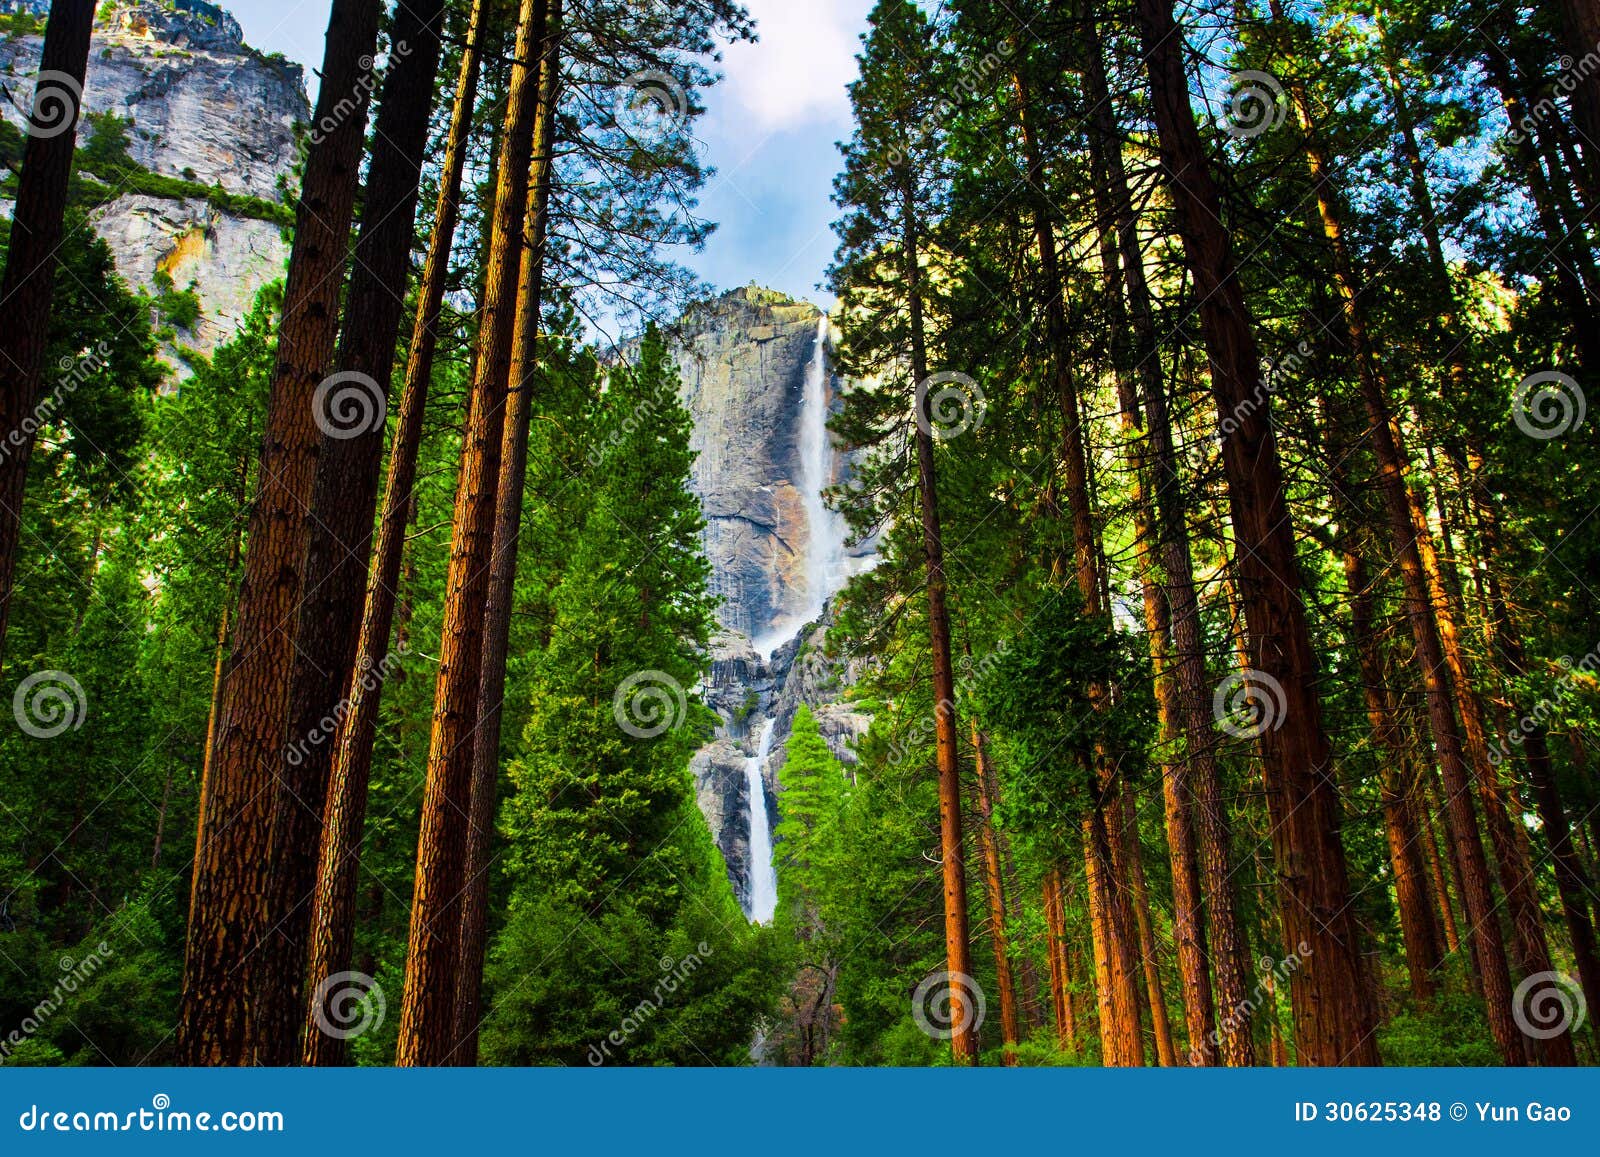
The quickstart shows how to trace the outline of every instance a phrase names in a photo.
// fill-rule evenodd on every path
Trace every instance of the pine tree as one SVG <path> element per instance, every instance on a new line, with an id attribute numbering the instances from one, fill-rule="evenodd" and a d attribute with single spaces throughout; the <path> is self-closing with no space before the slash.
<path id="1" fill-rule="evenodd" d="M 33 435 L 30 425 L 40 391 L 60 243 L 95 5 L 93 0 L 64 0 L 51 6 L 31 109 L 28 136 L 20 172 L 0 294 L 8 320 L 0 344 L 0 430 L 10 445 L 0 465 L 0 653 L 3 657 L 19 543 L 19 534 Z"/>

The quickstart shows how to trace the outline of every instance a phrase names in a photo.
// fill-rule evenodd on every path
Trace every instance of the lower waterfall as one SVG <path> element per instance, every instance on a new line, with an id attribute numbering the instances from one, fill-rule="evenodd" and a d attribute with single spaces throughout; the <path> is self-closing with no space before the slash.
<path id="1" fill-rule="evenodd" d="M 765 924 L 771 921 L 777 905 L 777 881 L 773 858 L 771 826 L 767 808 L 763 771 L 771 746 L 776 719 L 767 717 L 761 725 L 755 755 L 747 761 L 746 772 L 750 822 L 750 883 L 748 916 L 753 922 Z"/>

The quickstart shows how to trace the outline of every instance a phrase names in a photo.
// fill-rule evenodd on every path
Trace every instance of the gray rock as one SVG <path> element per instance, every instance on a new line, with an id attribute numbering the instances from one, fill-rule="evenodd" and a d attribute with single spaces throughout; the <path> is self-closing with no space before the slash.
<path id="1" fill-rule="evenodd" d="M 226 214 L 202 200 L 178 200 L 131 193 L 93 211 L 91 223 L 111 249 L 119 273 L 134 289 L 151 290 L 156 272 L 165 272 L 179 289 L 192 285 L 202 301 L 202 314 L 193 331 L 179 335 L 184 345 L 207 350 L 229 339 L 248 312 L 258 288 L 282 274 L 290 250 L 281 228 L 269 222 Z"/>
<path id="2" fill-rule="evenodd" d="M 237 23 L 223 10 L 200 0 L 176 0 L 186 11 L 149 0 L 122 0 L 102 7 L 96 18 L 83 101 L 86 112 L 111 112 L 128 121 L 129 157 L 150 172 L 276 202 L 281 198 L 280 181 L 291 174 L 299 152 L 297 132 L 311 115 L 300 66 L 256 52 L 243 43 Z M 229 338 L 261 287 L 282 275 L 289 249 L 277 224 L 216 209 L 203 200 L 127 193 L 98 208 L 91 217 L 95 228 L 111 247 L 119 273 L 134 288 L 149 289 L 158 271 L 169 274 L 180 290 L 195 284 L 204 315 L 192 333 L 179 334 L 179 342 L 207 352 Z M 43 37 L 24 36 L 0 42 L 0 77 L 25 77 L 36 71 Z M 0 102 L 0 114 L 20 126 L 25 116 L 8 102 Z"/>

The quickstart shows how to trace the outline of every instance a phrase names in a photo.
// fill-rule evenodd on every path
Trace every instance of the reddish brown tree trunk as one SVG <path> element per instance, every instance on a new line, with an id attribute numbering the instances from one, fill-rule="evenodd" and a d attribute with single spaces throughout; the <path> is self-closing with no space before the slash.
<path id="1" fill-rule="evenodd" d="M 430 746 L 425 783 L 396 1063 L 404 1066 L 445 1064 L 453 1047 L 455 975 L 459 960 L 460 907 L 474 748 L 471 735 L 477 724 L 484 627 L 482 613 L 487 593 L 506 398 L 515 335 L 516 305 L 538 93 L 538 54 L 544 39 L 546 0 L 523 0 L 509 91 L 488 263 L 488 283 L 482 308 L 477 371 L 471 394 L 455 507 Z"/>
<path id="2" fill-rule="evenodd" d="M 923 392 L 915 437 L 922 534 L 926 570 L 939 788 L 947 968 L 952 995 L 950 1006 L 953 1056 L 957 1064 L 977 1065 L 980 1055 L 966 985 L 972 973 L 963 844 L 958 739 L 946 581 L 937 494 L 930 391 Z M 901 183 L 903 270 L 908 296 L 912 373 L 917 384 L 926 382 L 929 375 L 924 335 L 920 259 L 921 238 L 910 174 L 903 175 Z"/>
<path id="3" fill-rule="evenodd" d="M 186 1064 L 244 1064 L 258 1061 L 274 1047 L 262 1034 L 275 1029 L 260 1018 L 276 978 L 267 976 L 262 951 L 282 914 L 272 910 L 272 830 L 279 764 L 286 732 L 297 613 L 302 598 L 315 472 L 323 437 L 315 418 L 315 394 L 333 358 L 337 334 L 338 306 L 366 125 L 364 100 L 353 113 L 339 104 L 367 91 L 381 5 L 375 0 L 334 0 L 315 123 L 330 126 L 308 153 L 289 266 L 255 500 L 251 511 L 235 638 L 235 659 L 224 690 L 203 828 L 177 1036 L 177 1054 Z"/>
<path id="4" fill-rule="evenodd" d="M 1091 112 L 1091 140 L 1097 140 L 1105 180 L 1096 181 L 1097 209 L 1109 229 L 1114 222 L 1117 249 L 1106 261 L 1119 267 L 1133 338 L 1134 368 L 1143 396 L 1123 398 L 1123 413 L 1137 415 L 1141 399 L 1147 421 L 1149 449 L 1145 456 L 1153 491 L 1151 505 L 1158 557 L 1149 561 L 1160 587 L 1154 607 L 1146 595 L 1147 621 L 1166 623 L 1173 703 L 1166 708 L 1182 726 L 1183 758 L 1163 771 L 1164 798 L 1172 860 L 1180 974 L 1183 978 L 1192 1064 L 1215 1064 L 1219 1058 L 1212 1036 L 1216 1022 L 1205 958 L 1214 957 L 1218 996 L 1224 1008 L 1242 1008 L 1249 991 L 1248 954 L 1240 927 L 1232 877 L 1231 837 L 1215 759 L 1211 693 L 1206 677 L 1204 644 L 1181 477 L 1135 213 L 1121 150 L 1121 137 L 1109 92 L 1097 24 L 1088 20 L 1084 76 Z M 1247 1020 L 1230 1019 L 1220 1041 L 1220 1060 L 1232 1066 L 1253 1066 L 1256 1052 Z M 1199 925 L 1202 884 L 1190 882 L 1190 869 L 1180 862 L 1191 856 L 1203 886 L 1205 925 Z"/>
<path id="5" fill-rule="evenodd" d="M 303 982 L 321 831 L 334 740 L 353 672 L 381 462 L 386 405 L 402 314 L 422 159 L 425 152 L 445 8 L 444 0 L 402 0 L 393 14 L 391 62 L 378 109 L 336 365 L 340 377 L 318 405 L 318 418 L 327 433 L 317 464 L 309 542 L 290 693 L 289 722 L 275 807 L 270 907 L 277 927 L 263 948 L 262 967 L 268 978 L 258 1013 L 264 1022 L 262 1064 L 290 1064 L 301 1055 L 297 1033 L 304 1019 Z"/>
<path id="6" fill-rule="evenodd" d="M 1052 217 L 1043 190 L 1043 160 L 1034 130 L 1030 96 L 1024 79 L 1018 73 L 1014 78 L 1026 172 L 1030 188 L 1051 367 L 1062 426 L 1062 458 L 1072 535 L 1075 577 L 1086 613 L 1103 614 L 1102 586 L 1078 391 L 1071 364 L 1072 357 L 1063 300 L 1066 287 L 1062 279 Z M 1089 894 L 1099 981 L 1115 986 L 1114 991 L 1099 991 L 1102 1039 L 1108 1064 L 1143 1065 L 1135 923 L 1126 882 L 1116 871 L 1113 825 L 1104 810 L 1117 808 L 1118 785 L 1111 753 L 1097 753 L 1090 803 L 1096 814 L 1085 820 L 1085 851 L 1091 883 Z M 1106 688 L 1090 690 L 1096 711 L 1109 707 Z"/>
<path id="7" fill-rule="evenodd" d="M 1396 723 L 1375 633 L 1372 595 L 1365 561 L 1347 535 L 1342 551 L 1347 587 L 1351 597 L 1351 632 L 1362 680 L 1363 696 L 1377 754 L 1382 764 L 1380 792 L 1397 907 L 1413 996 L 1421 1004 L 1428 1004 L 1436 985 L 1435 973 L 1442 962 L 1441 948 L 1427 889 L 1420 834 L 1414 822 L 1413 793 L 1403 741 Z"/>
<path id="8" fill-rule="evenodd" d="M 0 331 L 0 434 L 7 452 L 0 456 L 0 656 L 3 652 L 10 609 L 28 468 L 34 437 L 33 422 L 41 381 L 76 133 L 95 8 L 94 0 L 57 0 L 50 8 L 13 210 L 4 274 L 0 284 L 0 309 L 4 310 L 5 326 Z"/>
<path id="9" fill-rule="evenodd" d="M 1434 551 L 1417 496 L 1406 477 L 1407 459 L 1400 442 L 1400 430 L 1371 351 L 1361 295 L 1363 288 L 1346 242 L 1338 191 L 1333 186 L 1329 164 L 1320 141 L 1304 85 L 1295 81 L 1288 87 L 1304 138 L 1304 148 L 1323 231 L 1329 244 L 1347 337 L 1368 422 L 1368 433 L 1377 466 L 1377 479 L 1405 592 L 1408 621 L 1411 626 L 1436 749 L 1448 791 L 1455 797 L 1455 784 L 1466 784 L 1466 773 L 1451 700 L 1471 695 L 1470 687 L 1451 686 L 1454 671 L 1446 671 L 1442 624 L 1443 604 L 1430 589 L 1427 559 Z M 1465 892 L 1492 1029 L 1506 1062 L 1519 1064 L 1523 1046 L 1511 1016 L 1511 984 L 1486 879 L 1480 890 L 1474 882 L 1484 868 L 1481 846 L 1474 840 L 1462 849 L 1468 878 Z M 1468 800 L 1463 799 L 1469 810 L 1461 816 L 1462 828 L 1476 832 Z M 1284 20 L 1277 0 L 1272 1 L 1275 19 Z"/>
<path id="10" fill-rule="evenodd" d="M 1058 1047 L 1064 1051 L 1075 1053 L 1078 1048 L 1076 1023 L 1070 998 L 1065 939 L 1064 910 L 1059 867 L 1052 867 L 1045 875 L 1043 883 L 1043 901 L 1046 926 L 1046 948 L 1050 971 L 1051 995 Z"/>
<path id="11" fill-rule="evenodd" d="M 490 851 L 494 826 L 501 738 L 501 718 L 523 502 L 533 385 L 537 370 L 538 334 L 541 312 L 547 209 L 553 175 L 555 108 L 559 94 L 561 0 L 550 0 L 540 66 L 540 101 L 525 222 L 515 336 L 506 409 L 487 600 L 483 610 L 484 634 L 479 699 L 480 720 L 476 734 L 461 908 L 460 957 L 456 978 L 453 1064 L 476 1064 L 482 975 L 487 936 Z"/>
<path id="12" fill-rule="evenodd" d="M 1158 1063 L 1165 1068 L 1180 1064 L 1174 1042 L 1159 969 L 1159 957 L 1137 829 L 1137 800 L 1130 789 L 1126 789 L 1120 799 L 1121 809 L 1119 824 L 1122 835 L 1122 873 L 1129 881 L 1152 1029 L 1157 1048 Z"/>
<path id="13" fill-rule="evenodd" d="M 1005 1049 L 1002 1059 L 1006 1066 L 1016 1065 L 1015 1047 L 1021 1039 L 1017 995 L 1007 927 L 1007 906 L 998 833 L 993 818 L 997 790 L 987 756 L 986 737 L 973 720 L 970 724 L 974 753 L 981 824 L 980 831 L 990 923 L 990 936 L 996 971 L 996 985 L 999 991 L 1003 1042 Z"/>
<path id="14" fill-rule="evenodd" d="M 1282 718 L 1264 732 L 1262 745 L 1285 945 L 1306 961 L 1290 980 L 1298 1056 L 1305 1064 L 1377 1064 L 1376 1020 L 1350 902 L 1346 861 L 1339 837 L 1340 807 L 1316 684 L 1317 674 L 1296 561 L 1293 530 L 1251 315 L 1240 285 L 1220 199 L 1188 100 L 1182 32 L 1173 20 L 1170 0 L 1137 0 L 1163 165 L 1175 203 L 1188 263 L 1195 276 L 1215 398 L 1223 428 L 1222 454 L 1232 511 L 1241 599 L 1249 626 L 1252 672 L 1281 691 Z"/>
<path id="15" fill-rule="evenodd" d="M 460 188 L 477 92 L 485 17 L 483 0 L 475 0 L 464 44 L 441 171 L 438 196 L 392 444 L 388 476 L 353 668 L 368 676 L 352 682 L 347 709 L 333 746 L 328 793 L 323 818 L 306 975 L 312 985 L 348 968 L 353 944 L 356 882 L 377 716 L 384 682 L 383 659 L 388 653 L 421 435 L 438 334 L 437 330 L 460 205 Z M 307 1065 L 341 1064 L 345 1054 L 345 1039 L 317 1031 L 330 1015 L 325 1006 L 310 1008 L 302 1060 Z"/>

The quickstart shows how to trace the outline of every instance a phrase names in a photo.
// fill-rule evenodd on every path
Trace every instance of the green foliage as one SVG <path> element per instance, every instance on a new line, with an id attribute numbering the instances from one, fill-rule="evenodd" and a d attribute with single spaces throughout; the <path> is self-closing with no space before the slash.
<path id="1" fill-rule="evenodd" d="M 678 377 L 654 331 L 646 335 L 634 365 L 612 370 L 604 393 L 592 392 L 593 363 L 574 365 L 551 397 L 554 412 L 532 459 L 536 490 L 560 481 L 552 507 L 579 519 L 578 535 L 567 522 L 558 566 L 546 559 L 532 583 L 545 646 L 522 675 L 530 702 L 521 748 L 509 771 L 516 790 L 503 812 L 513 886 L 511 917 L 496 942 L 489 976 L 494 1012 L 485 1031 L 485 1054 L 500 1064 L 738 1064 L 746 1058 L 755 1022 L 771 1005 L 776 977 L 770 931 L 748 929 L 693 797 L 687 758 L 706 738 L 705 711 L 687 693 L 704 669 L 713 603 L 699 537 L 704 524 L 697 501 L 687 492 L 690 420 L 678 399 Z"/>

